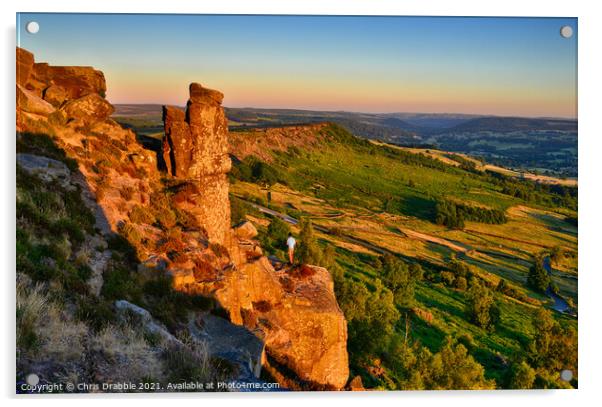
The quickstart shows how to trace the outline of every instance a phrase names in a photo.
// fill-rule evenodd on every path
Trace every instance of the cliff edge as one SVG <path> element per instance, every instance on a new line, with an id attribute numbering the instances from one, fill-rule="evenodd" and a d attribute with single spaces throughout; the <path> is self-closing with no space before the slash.
<path id="1" fill-rule="evenodd" d="M 169 275 L 175 290 L 212 298 L 227 314 L 232 323 L 245 327 L 265 344 L 263 365 L 283 385 L 292 376 L 314 388 L 341 389 L 348 380 L 347 332 L 346 321 L 337 303 L 330 274 L 323 268 L 308 266 L 308 272 L 298 275 L 275 271 L 255 239 L 257 232 L 249 222 L 231 229 L 227 174 L 230 169 L 227 123 L 221 103 L 224 95 L 195 83 L 190 85 L 190 98 L 185 112 L 173 107 L 164 107 L 165 138 L 159 156 L 141 145 L 132 131 L 122 127 L 111 118 L 114 108 L 105 98 L 106 86 L 103 73 L 90 67 L 56 67 L 35 62 L 32 53 L 17 48 L 17 132 L 51 135 L 52 140 L 77 167 L 76 181 L 82 186 L 82 199 L 96 214 L 96 227 L 105 236 L 119 234 L 134 247 L 139 263 L 137 273 L 145 275 Z M 102 278 L 96 275 L 96 284 L 102 284 Z"/>

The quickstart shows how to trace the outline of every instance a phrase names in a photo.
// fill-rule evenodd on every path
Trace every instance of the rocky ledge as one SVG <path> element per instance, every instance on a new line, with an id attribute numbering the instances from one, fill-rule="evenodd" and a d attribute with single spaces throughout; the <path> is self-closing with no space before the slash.
<path id="1" fill-rule="evenodd" d="M 153 275 L 164 274 L 171 276 L 174 289 L 210 297 L 227 313 L 230 321 L 253 335 L 261 344 L 262 358 L 252 357 L 254 374 L 259 363 L 286 387 L 301 383 L 303 388 L 342 389 L 348 380 L 347 326 L 334 294 L 332 278 L 326 269 L 310 266 L 288 273 L 275 271 L 256 240 L 256 230 L 249 222 L 231 229 L 227 174 L 230 169 L 227 123 L 222 104 L 223 94 L 195 83 L 190 85 L 190 98 L 185 112 L 172 107 L 164 107 L 165 133 L 163 149 L 159 154 L 143 148 L 132 131 L 124 128 L 110 118 L 114 108 L 105 98 L 106 86 L 103 73 L 89 67 L 55 67 L 35 62 L 32 53 L 17 48 L 17 130 L 24 133 L 47 135 L 77 166 L 75 177 L 81 186 L 85 201 L 96 214 L 98 228 L 106 235 L 121 233 L 135 248 L 140 262 L 138 273 Z M 21 156 L 19 161 L 26 167 L 53 167 L 48 176 L 60 176 L 63 168 L 31 156 Z M 183 217 L 189 227 L 174 229 L 176 218 L 166 216 L 168 212 Z M 170 209 L 166 205 L 165 188 L 170 188 Z M 228 352 L 222 347 L 214 347 L 218 353 Z"/>

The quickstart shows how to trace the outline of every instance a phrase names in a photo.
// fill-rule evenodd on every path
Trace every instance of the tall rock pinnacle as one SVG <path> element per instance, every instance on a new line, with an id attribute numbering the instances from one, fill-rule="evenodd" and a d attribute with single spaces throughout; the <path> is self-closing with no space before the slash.
<path id="1" fill-rule="evenodd" d="M 228 128 L 224 110 L 221 105 L 223 94 L 215 90 L 204 88 L 201 84 L 193 83 L 189 86 L 190 98 L 187 104 L 186 113 L 175 107 L 164 106 L 163 115 L 165 134 L 163 142 L 163 158 L 168 172 L 175 177 L 188 180 L 198 185 L 200 195 L 193 205 L 187 209 L 194 213 L 212 241 L 222 243 L 230 227 L 230 211 L 228 195 L 228 183 L 226 175 L 231 170 L 231 161 L 228 154 Z"/>

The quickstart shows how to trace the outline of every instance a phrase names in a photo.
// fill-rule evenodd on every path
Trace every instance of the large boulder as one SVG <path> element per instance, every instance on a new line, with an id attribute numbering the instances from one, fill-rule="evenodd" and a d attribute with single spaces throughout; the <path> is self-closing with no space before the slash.
<path id="1" fill-rule="evenodd" d="M 71 100 L 64 105 L 61 110 L 66 113 L 68 119 L 78 119 L 85 123 L 92 123 L 105 120 L 114 112 L 114 108 L 111 104 L 98 94 L 92 93 L 75 100 Z"/>
<path id="2" fill-rule="evenodd" d="M 52 85 L 57 85 L 64 89 L 69 100 L 76 99 L 89 94 L 96 94 L 104 97 L 106 90 L 106 82 L 103 73 L 91 67 L 73 66 L 51 66 L 45 63 L 36 63 L 33 67 L 33 71 L 27 87 L 38 93 L 43 93 L 45 89 Z"/>
<path id="3" fill-rule="evenodd" d="M 34 58 L 33 54 L 26 50 L 22 48 L 16 47 L 16 81 L 18 85 L 24 86 L 26 85 L 32 71 L 34 63 Z"/>
<path id="4" fill-rule="evenodd" d="M 68 100 L 69 96 L 68 92 L 62 86 L 56 85 L 52 85 L 44 90 L 43 95 L 44 100 L 56 107 L 60 107 L 64 102 Z"/>
<path id="5" fill-rule="evenodd" d="M 216 278 L 212 276 L 205 281 L 187 282 L 174 280 L 175 288 L 179 290 L 211 296 L 228 312 L 231 321 L 256 333 L 264 340 L 268 357 L 266 367 L 274 377 L 289 377 L 287 372 L 293 372 L 301 381 L 317 388 L 342 389 L 348 380 L 347 329 L 345 318 L 336 301 L 332 278 L 326 269 L 312 266 L 302 275 L 291 275 L 281 272 L 276 272 L 265 256 L 222 272 Z"/>
<path id="6" fill-rule="evenodd" d="M 56 181 L 63 187 L 70 190 L 75 189 L 71 183 L 71 173 L 68 167 L 63 162 L 46 157 L 32 154 L 22 153 L 18 153 L 16 157 L 17 164 L 24 170 L 30 174 L 35 175 L 46 182 L 51 182 Z"/>
<path id="7" fill-rule="evenodd" d="M 152 335 L 157 335 L 164 342 L 178 348 L 184 347 L 184 344 L 177 338 L 170 333 L 164 325 L 159 322 L 157 322 L 147 310 L 125 300 L 117 300 L 114 304 L 120 318 L 128 319 L 134 317 L 137 323 L 139 323 L 145 331 Z"/>
<path id="8" fill-rule="evenodd" d="M 32 92 L 17 84 L 16 87 L 16 107 L 21 110 L 25 112 L 48 116 L 50 114 L 55 111 L 55 108 L 49 103 L 37 96 Z"/>
<path id="9" fill-rule="evenodd" d="M 193 337 L 201 340 L 207 342 L 208 352 L 212 356 L 222 358 L 236 365 L 239 369 L 238 375 L 240 380 L 245 381 L 254 381 L 260 376 L 265 356 L 265 345 L 263 341 L 243 326 L 235 325 L 224 319 L 210 314 L 201 314 L 197 318 L 189 320 L 189 331 Z"/>
<path id="10" fill-rule="evenodd" d="M 216 90 L 205 88 L 201 84 L 197 83 L 191 83 L 189 87 L 190 101 L 194 103 L 205 103 L 208 101 L 221 105 L 224 95 L 220 92 Z"/>
<path id="11" fill-rule="evenodd" d="M 258 236 L 258 232 L 256 228 L 252 223 L 248 221 L 244 221 L 233 228 L 236 235 L 239 239 L 246 239 L 248 240 L 253 239 Z"/>

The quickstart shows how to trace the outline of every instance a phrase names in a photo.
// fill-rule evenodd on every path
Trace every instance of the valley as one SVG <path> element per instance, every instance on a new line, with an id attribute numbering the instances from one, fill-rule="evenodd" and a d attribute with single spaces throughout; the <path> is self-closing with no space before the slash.
<path id="1" fill-rule="evenodd" d="M 242 217 L 251 220 L 258 228 L 263 239 L 270 239 L 270 225 L 275 217 L 284 220 L 297 236 L 301 231 L 299 220 L 310 219 L 321 247 L 330 247 L 345 277 L 373 290 L 383 278 L 379 269 L 381 256 L 390 255 L 425 269 L 426 279 L 416 282 L 414 306 L 399 308 L 402 316 L 391 335 L 406 337 L 436 353 L 445 344 L 446 338 L 471 338 L 471 353 L 485 368 L 485 376 L 503 385 L 512 358 L 523 354 L 532 334 L 531 321 L 540 307 L 555 309 L 555 299 L 532 289 L 525 282 L 537 255 L 559 249 L 564 254 L 554 264 L 551 278 L 561 298 L 571 304 L 566 313 L 556 313 L 556 318 L 569 326 L 577 327 L 572 316 L 578 303 L 577 227 L 570 220 L 576 217 L 576 198 L 566 198 L 562 188 L 576 189 L 576 181 L 510 170 L 460 153 L 427 148 L 396 146 L 379 141 L 356 138 L 340 126 L 323 123 L 301 124 L 247 129 L 233 126 L 231 121 L 230 142 L 234 168 L 230 176 L 234 219 L 238 208 L 242 208 Z M 501 311 L 501 321 L 494 332 L 475 327 L 464 312 L 467 291 L 448 270 L 456 262 L 466 265 L 470 273 L 494 289 L 503 285 L 505 290 L 495 295 Z M 467 220 L 463 228 L 451 228 L 435 222 L 437 202 L 441 199 L 504 212 L 508 220 L 499 225 Z M 397 374 L 377 359 L 359 355 L 350 348 L 351 374 L 359 374 L 370 387 L 392 388 L 389 380 Z M 267 253 L 280 259 L 287 257 L 277 242 Z M 380 376 L 371 374 L 376 362 L 385 372 Z M 526 194 L 508 194 L 511 188 L 526 188 Z M 145 131 L 152 127 L 149 122 L 137 133 L 155 137 Z M 120 117 L 123 123 L 131 118 Z"/>

